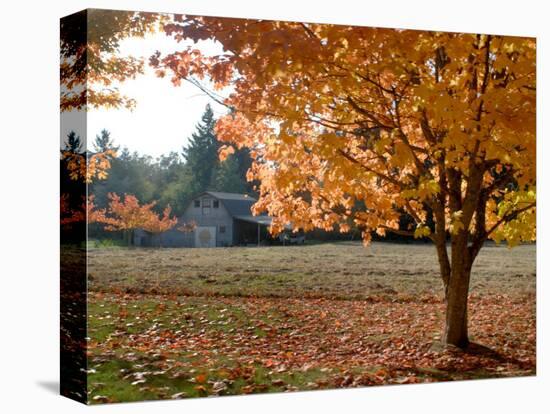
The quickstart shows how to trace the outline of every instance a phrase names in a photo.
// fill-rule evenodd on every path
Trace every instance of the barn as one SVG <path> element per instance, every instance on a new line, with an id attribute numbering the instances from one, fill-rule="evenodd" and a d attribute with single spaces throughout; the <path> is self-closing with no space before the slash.
<path id="1" fill-rule="evenodd" d="M 178 224 L 172 229 L 157 236 L 140 229 L 134 232 L 134 245 L 144 247 L 161 245 L 165 247 L 222 247 L 240 245 L 259 245 L 270 238 L 267 228 L 271 223 L 271 218 L 266 215 L 252 216 L 251 207 L 257 200 L 249 195 L 223 192 L 206 191 L 193 199 L 186 208 L 182 216 L 178 218 Z M 181 232 L 181 227 L 194 223 L 194 228 Z M 161 244 L 158 237 L 162 237 Z"/>

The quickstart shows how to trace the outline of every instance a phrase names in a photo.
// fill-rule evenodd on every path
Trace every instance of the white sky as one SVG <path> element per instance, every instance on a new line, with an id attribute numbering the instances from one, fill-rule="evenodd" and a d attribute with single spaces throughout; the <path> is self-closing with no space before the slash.
<path id="1" fill-rule="evenodd" d="M 218 104 L 197 88 L 187 82 L 182 82 L 179 87 L 173 86 L 168 77 L 158 78 L 148 64 L 148 58 L 158 49 L 164 54 L 183 49 L 190 43 L 179 43 L 162 33 L 149 35 L 142 39 L 137 38 L 125 39 L 121 44 L 120 55 L 145 56 L 145 73 L 132 80 L 128 80 L 119 86 L 121 93 L 136 100 L 136 108 L 132 111 L 125 109 L 112 109 L 88 110 L 87 129 L 90 142 L 94 140 L 96 135 L 104 128 L 110 131 L 115 143 L 121 147 L 127 147 L 131 152 L 135 151 L 155 157 L 172 151 L 181 152 L 182 147 L 186 145 L 190 136 L 204 111 L 206 104 L 210 102 L 216 117 L 226 112 L 226 108 Z M 83 118 L 82 114 L 72 112 L 62 114 L 62 141 L 68 133 Z M 194 46 L 206 54 L 222 53 L 221 45 L 211 42 L 202 42 Z"/>

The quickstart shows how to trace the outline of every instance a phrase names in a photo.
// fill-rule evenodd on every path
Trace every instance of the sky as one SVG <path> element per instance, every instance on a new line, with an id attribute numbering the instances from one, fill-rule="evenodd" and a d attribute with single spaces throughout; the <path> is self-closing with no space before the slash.
<path id="1" fill-rule="evenodd" d="M 158 78 L 146 62 L 144 74 L 133 80 L 128 80 L 118 86 L 121 93 L 136 100 L 136 107 L 131 111 L 127 109 L 89 109 L 87 119 L 87 133 L 91 142 L 102 129 L 109 130 L 116 145 L 127 147 L 130 151 L 157 157 L 172 151 L 181 152 L 182 148 L 187 145 L 188 139 L 200 120 L 206 105 L 210 102 L 216 117 L 226 113 L 226 108 L 214 101 L 196 87 L 184 81 L 177 88 L 171 83 L 169 77 Z M 162 33 L 148 35 L 144 38 L 133 38 L 122 40 L 120 47 L 120 55 L 144 56 L 146 61 L 155 51 L 160 50 L 163 54 L 185 48 L 189 43 L 178 43 Z M 62 113 L 62 140 L 83 119 L 83 115 L 76 112 Z M 204 41 L 194 46 L 207 54 L 221 53 L 222 49 L 220 44 Z"/>

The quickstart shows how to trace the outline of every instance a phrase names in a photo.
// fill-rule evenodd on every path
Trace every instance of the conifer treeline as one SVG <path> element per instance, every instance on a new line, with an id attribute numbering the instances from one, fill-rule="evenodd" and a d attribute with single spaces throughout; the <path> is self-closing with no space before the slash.
<path id="1" fill-rule="evenodd" d="M 252 184 L 246 181 L 246 172 L 250 165 L 250 158 L 247 152 L 238 150 L 221 163 L 218 157 L 219 144 L 214 133 L 215 118 L 211 108 L 208 104 L 202 117 L 188 143 L 180 153 L 174 152 L 155 158 L 135 152 L 131 153 L 127 148 L 120 149 L 107 130 L 103 130 L 95 137 L 94 150 L 100 152 L 110 149 L 116 149 L 119 155 L 111 161 L 111 167 L 105 180 L 95 180 L 90 186 L 90 193 L 94 194 L 96 204 L 100 207 L 105 207 L 108 203 L 108 193 L 133 194 L 143 203 L 156 200 L 159 210 L 170 204 L 174 214 L 180 215 L 193 196 L 207 190 L 254 194 Z M 68 145 L 74 146 L 76 137 L 69 137 Z"/>

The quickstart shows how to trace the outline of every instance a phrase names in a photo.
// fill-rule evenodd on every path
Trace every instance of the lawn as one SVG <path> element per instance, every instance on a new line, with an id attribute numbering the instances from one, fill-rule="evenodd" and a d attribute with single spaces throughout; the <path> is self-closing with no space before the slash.
<path id="1" fill-rule="evenodd" d="M 373 243 L 368 249 L 359 243 L 341 242 L 295 247 L 188 249 L 133 249 L 121 248 L 91 249 L 88 264 L 90 297 L 88 310 L 89 362 L 89 390 L 92 403 L 301 390 L 498 377 L 534 375 L 536 367 L 535 314 L 535 245 L 524 245 L 512 250 L 491 244 L 482 250 L 474 268 L 471 282 L 470 331 L 472 341 L 484 345 L 465 353 L 435 347 L 443 329 L 444 306 L 434 247 L 428 244 Z"/>

